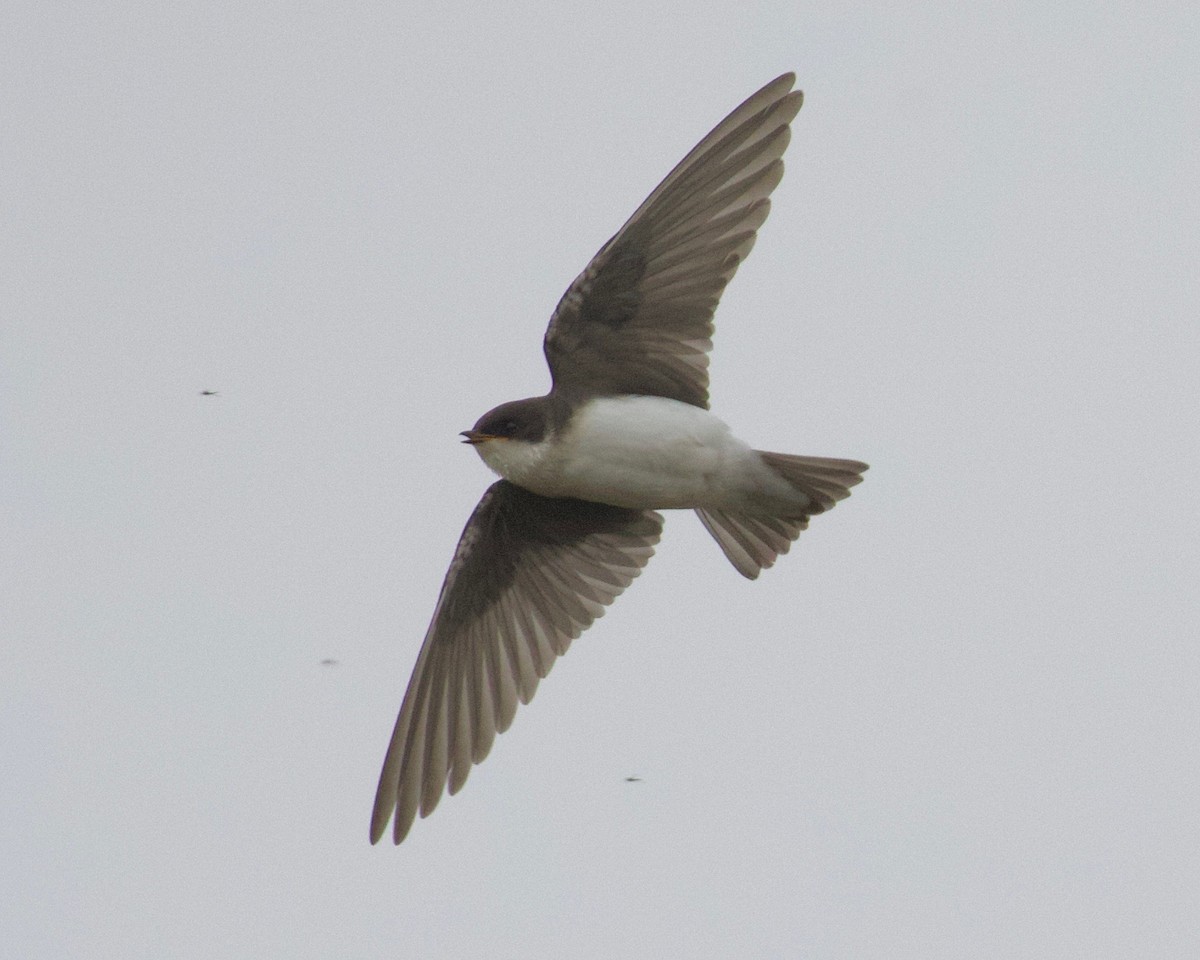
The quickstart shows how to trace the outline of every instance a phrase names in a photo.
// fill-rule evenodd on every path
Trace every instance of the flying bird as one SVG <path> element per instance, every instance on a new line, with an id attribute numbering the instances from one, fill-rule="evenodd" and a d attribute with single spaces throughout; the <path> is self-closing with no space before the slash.
<path id="1" fill-rule="evenodd" d="M 652 555 L 662 530 L 661 509 L 693 509 L 738 572 L 752 580 L 788 549 L 812 517 L 846 497 L 868 467 L 859 461 L 758 452 L 737 438 L 708 409 L 708 358 L 717 299 L 751 249 L 783 172 L 782 159 L 802 97 L 789 73 L 769 83 L 733 111 L 676 166 L 568 288 L 551 317 L 543 347 L 553 381 L 548 395 L 501 404 L 461 434 L 500 479 L 485 492 L 460 537 L 401 707 L 378 784 L 370 832 L 374 844 L 392 819 L 394 843 L 404 840 L 417 814 L 430 815 L 446 789 L 455 794 L 512 720 L 518 703 L 527 703 L 555 660 L 632 581 Z"/>

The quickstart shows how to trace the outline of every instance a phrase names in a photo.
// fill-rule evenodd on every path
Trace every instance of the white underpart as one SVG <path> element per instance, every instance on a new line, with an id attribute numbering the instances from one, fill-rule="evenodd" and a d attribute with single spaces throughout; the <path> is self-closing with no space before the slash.
<path id="1" fill-rule="evenodd" d="M 804 505 L 808 500 L 763 463 L 757 453 L 731 433 L 727 425 L 708 411 L 678 401 L 655 397 L 627 396 L 593 399 L 576 411 L 564 432 L 538 444 L 503 439 L 487 441 L 475 447 L 489 467 L 515 484 L 545 496 L 572 497 L 632 508 L 657 509 L 708 507 L 772 513 Z"/>

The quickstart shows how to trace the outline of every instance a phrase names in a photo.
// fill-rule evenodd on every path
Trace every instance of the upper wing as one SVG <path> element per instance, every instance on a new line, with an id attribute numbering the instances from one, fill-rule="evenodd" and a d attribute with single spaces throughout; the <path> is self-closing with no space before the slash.
<path id="1" fill-rule="evenodd" d="M 777 78 L 740 105 L 682 160 L 568 288 L 551 318 L 543 346 L 557 392 L 609 395 L 628 393 L 664 396 L 706 408 L 708 399 L 707 354 L 711 348 L 712 318 L 722 291 L 752 247 L 769 210 L 769 196 L 783 175 L 782 155 L 790 139 L 789 123 L 801 107 L 802 93 L 790 92 L 796 78 L 790 73 Z"/>
<path id="2" fill-rule="evenodd" d="M 379 840 L 395 810 L 394 841 L 401 843 L 419 810 L 424 817 L 434 810 L 448 782 L 451 795 L 461 789 L 473 764 L 486 758 L 496 733 L 508 728 L 519 700 L 527 703 L 557 657 L 639 573 L 653 552 L 663 527 L 660 514 L 570 499 L 546 499 L 501 479 L 488 489 L 467 523 L 447 573 L 435 611 L 406 692 L 381 773 L 371 824 L 371 843 Z"/>

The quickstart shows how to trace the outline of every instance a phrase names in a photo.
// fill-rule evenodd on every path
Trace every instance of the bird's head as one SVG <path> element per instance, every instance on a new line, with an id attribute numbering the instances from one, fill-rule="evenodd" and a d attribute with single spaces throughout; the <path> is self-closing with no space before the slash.
<path id="1" fill-rule="evenodd" d="M 509 402 L 498 406 L 481 417 L 472 429 L 462 432 L 464 442 L 478 447 L 492 441 L 521 441 L 529 443 L 537 443 L 544 439 L 547 431 L 547 420 L 544 397 Z"/>
<path id="2" fill-rule="evenodd" d="M 490 468 L 505 478 L 519 483 L 524 470 L 536 464 L 544 450 L 543 442 L 547 439 L 550 431 L 547 403 L 545 398 L 539 397 L 502 404 L 482 416 L 472 429 L 462 432 L 463 442 L 472 445 Z"/>

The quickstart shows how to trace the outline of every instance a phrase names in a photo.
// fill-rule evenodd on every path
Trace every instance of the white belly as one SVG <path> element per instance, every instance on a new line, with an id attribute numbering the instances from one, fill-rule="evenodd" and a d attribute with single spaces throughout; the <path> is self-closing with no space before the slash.
<path id="1" fill-rule="evenodd" d="M 631 396 L 595 399 L 576 411 L 567 429 L 553 441 L 528 476 L 509 478 L 542 495 L 573 497 L 625 507 L 666 509 L 739 504 L 767 487 L 789 495 L 788 485 L 767 468 L 749 446 L 733 436 L 725 423 L 704 409 L 665 398 Z"/>

